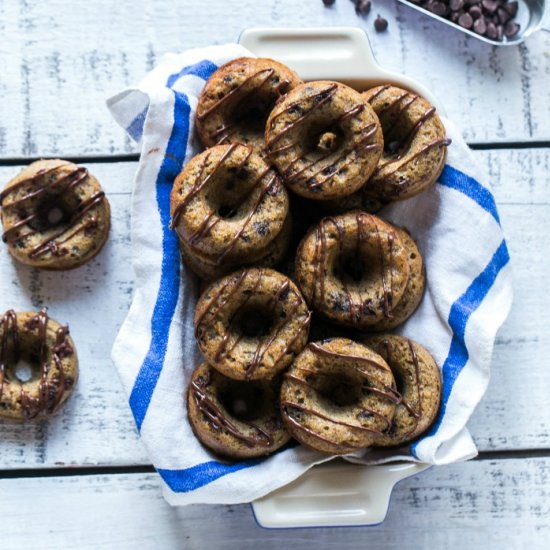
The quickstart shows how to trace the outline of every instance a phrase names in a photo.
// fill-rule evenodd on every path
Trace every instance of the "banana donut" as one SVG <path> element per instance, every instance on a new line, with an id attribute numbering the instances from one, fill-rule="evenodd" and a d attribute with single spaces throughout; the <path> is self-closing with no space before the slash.
<path id="1" fill-rule="evenodd" d="M 401 239 L 408 253 L 409 277 L 402 297 L 392 308 L 390 316 L 386 316 L 376 323 L 368 327 L 368 331 L 386 331 L 394 328 L 402 324 L 414 313 L 421 301 L 425 287 L 426 276 L 423 258 L 417 245 L 406 229 L 401 228 L 394 226 L 394 230 Z"/>
<path id="2" fill-rule="evenodd" d="M 377 217 L 360 211 L 355 211 L 343 215 L 324 218 L 306 234 L 299 246 L 296 254 L 295 275 L 297 283 L 311 308 L 328 321 L 360 329 L 366 329 L 386 318 L 391 318 L 393 309 L 402 298 L 407 286 L 410 272 L 408 252 L 402 239 L 393 226 Z"/>
<path id="3" fill-rule="evenodd" d="M 7 311 L 0 319 L 0 417 L 15 420 L 25 420 L 48 417 L 58 410 L 72 392 L 78 376 L 78 363 L 74 344 L 69 335 L 68 326 L 64 327 L 49 317 L 45 309 L 38 312 L 28 312 L 16 313 L 12 310 Z"/>
<path id="4" fill-rule="evenodd" d="M 297 86 L 276 104 L 268 119 L 266 127 L 266 145 L 268 155 L 283 177 L 285 185 L 297 194 L 310 199 L 326 200 L 348 195 L 362 187 L 375 169 L 382 153 L 383 145 L 382 131 L 377 117 L 371 107 L 358 92 L 340 83 L 329 81 L 315 81 Z"/>
<path id="5" fill-rule="evenodd" d="M 345 454 L 374 445 L 390 426 L 399 397 L 396 393 L 394 378 L 384 359 L 365 346 L 348 339 L 337 338 L 318 342 L 310 343 L 299 355 L 285 374 L 281 389 L 281 415 L 291 435 L 301 443 L 324 453 Z"/>
<path id="6" fill-rule="evenodd" d="M 390 429 L 376 441 L 376 446 L 397 446 L 410 442 L 420 436 L 433 422 L 438 412 L 441 396 L 441 376 L 440 371 L 433 357 L 424 347 L 412 340 L 399 336 L 387 334 L 365 338 L 364 343 L 383 357 L 389 365 L 395 377 L 397 389 L 401 396 L 401 400 L 397 407 Z"/>
<path id="7" fill-rule="evenodd" d="M 281 232 L 288 215 L 289 207 L 288 195 L 275 171 L 249 146 L 238 144 L 230 144 L 213 147 L 194 157 L 176 178 L 171 194 L 171 225 L 188 251 L 215 263 L 222 271 L 252 262 L 266 254 L 266 250 Z"/>
<path id="8" fill-rule="evenodd" d="M 236 459 L 258 457 L 268 455 L 279 449 L 289 441 L 290 437 L 280 417 L 278 402 L 280 384 L 279 380 L 242 382 L 231 379 L 218 372 L 206 363 L 202 363 L 193 373 L 187 393 L 187 408 L 189 421 L 196 436 L 206 447 L 225 457 Z"/>
<path id="9" fill-rule="evenodd" d="M 0 195 L 1 219 L 4 231 L 2 238 L 14 258 L 23 263 L 35 267 L 54 270 L 73 269 L 83 264 L 98 254 L 106 241 L 110 226 L 110 208 L 104 192 L 96 178 L 89 173 L 87 169 L 66 161 L 58 159 L 36 161 L 25 168 L 9 182 Z"/>
<path id="10" fill-rule="evenodd" d="M 390 85 L 384 85 L 369 90 L 363 93 L 363 97 L 373 108 L 380 120 L 384 137 L 384 152 L 374 173 L 365 186 L 364 194 L 388 202 L 406 199 L 420 193 L 435 183 L 444 167 L 448 145 L 452 142 L 446 136 L 446 131 L 434 107 L 423 98 L 412 92 Z"/>
<path id="11" fill-rule="evenodd" d="M 198 346 L 209 363 L 228 377 L 239 380 L 270 379 L 286 368 L 307 342 L 311 314 L 299 290 L 290 279 L 273 270 L 265 268 L 248 268 L 235 272 L 213 283 L 200 297 L 196 307 L 194 322 Z"/>
<path id="12" fill-rule="evenodd" d="M 281 96 L 303 82 L 296 73 L 284 65 L 271 59 L 261 58 L 246 58 L 242 57 L 229 62 L 218 68 L 208 80 L 199 98 L 196 114 L 196 127 L 202 143 L 207 147 L 223 143 L 238 142 L 251 145 L 258 151 L 263 150 L 265 145 L 264 138 L 265 125 L 267 118 L 275 103 Z"/>

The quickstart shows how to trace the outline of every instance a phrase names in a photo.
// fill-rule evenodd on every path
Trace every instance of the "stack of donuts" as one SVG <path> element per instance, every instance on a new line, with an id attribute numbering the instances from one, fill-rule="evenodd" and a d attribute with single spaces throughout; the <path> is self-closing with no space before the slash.
<path id="1" fill-rule="evenodd" d="M 434 421 L 439 407 L 441 388 L 440 370 L 427 349 L 415 341 L 389 333 L 412 315 L 423 297 L 426 274 L 421 252 L 406 228 L 394 226 L 375 214 L 387 204 L 413 197 L 433 185 L 443 169 L 449 140 L 434 107 L 418 94 L 387 84 L 360 93 L 341 83 L 330 81 L 303 82 L 289 67 L 270 59 L 239 58 L 220 67 L 207 81 L 197 104 L 195 128 L 206 150 L 190 160 L 177 177 L 171 193 L 171 227 L 178 233 L 183 261 L 204 283 L 194 317 L 196 341 L 206 361 L 194 370 L 187 392 L 188 417 L 196 437 L 214 453 L 230 459 L 256 457 L 276 452 L 293 438 L 308 447 L 330 454 L 349 454 L 368 447 L 398 447 L 417 439 Z"/>

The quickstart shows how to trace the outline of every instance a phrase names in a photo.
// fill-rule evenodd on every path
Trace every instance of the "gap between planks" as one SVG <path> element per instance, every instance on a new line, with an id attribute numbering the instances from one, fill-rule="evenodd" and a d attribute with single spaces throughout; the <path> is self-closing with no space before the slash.
<path id="1" fill-rule="evenodd" d="M 0 470 L 0 480 L 5 479 L 38 478 L 59 477 L 70 477 L 100 475 L 153 473 L 156 471 L 153 465 L 147 464 L 141 465 L 115 466 L 98 466 L 68 467 L 33 469 Z M 550 449 L 522 449 L 524 450 L 500 451 L 484 451 L 479 453 L 472 461 L 477 462 L 497 460 L 529 459 L 534 458 L 550 458 Z"/>
<path id="2" fill-rule="evenodd" d="M 489 150 L 522 149 L 539 149 L 550 148 L 550 141 L 530 141 L 525 142 L 484 143 L 467 143 L 472 150 L 478 150 L 482 151 Z M 74 156 L 62 157 L 66 160 L 77 164 L 86 163 L 93 164 L 106 163 L 129 162 L 139 161 L 140 155 L 138 152 L 133 154 L 118 154 L 107 156 Z M 41 157 L 21 157 L 0 159 L 0 166 L 16 166 L 28 164 L 38 160 L 43 160 L 59 158 L 59 156 L 49 157 L 51 156 L 45 156 Z"/>

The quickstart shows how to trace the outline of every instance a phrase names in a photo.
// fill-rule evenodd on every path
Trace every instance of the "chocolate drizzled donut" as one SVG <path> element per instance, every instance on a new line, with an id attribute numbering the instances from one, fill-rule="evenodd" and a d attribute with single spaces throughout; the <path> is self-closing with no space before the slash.
<path id="1" fill-rule="evenodd" d="M 430 105 L 425 99 L 414 93 L 388 84 L 374 88 L 362 94 L 363 98 L 370 104 L 380 119 L 384 136 L 384 152 L 374 173 L 362 190 L 366 196 L 388 202 L 409 198 L 425 190 L 437 180 L 444 166 L 447 147 L 451 142 L 446 136 L 446 132 L 434 106 Z"/>
<path id="2" fill-rule="evenodd" d="M 296 73 L 284 65 L 271 59 L 259 58 L 238 58 L 218 68 L 208 80 L 200 96 L 196 113 L 196 128 L 203 143 L 207 148 L 218 144 L 237 142 L 251 145 L 260 153 L 265 147 L 264 139 L 265 123 L 270 112 L 278 99 L 284 94 L 302 82 Z"/>
<path id="3" fill-rule="evenodd" d="M 282 176 L 286 186 L 302 197 L 323 200 L 349 195 L 361 187 L 373 172 L 382 153 L 383 145 L 382 132 L 377 118 L 369 104 L 354 90 L 340 83 L 329 81 L 318 81 L 303 84 L 295 88 L 276 104 L 268 119 L 266 127 L 266 143 L 268 155 Z"/>
<path id="4" fill-rule="evenodd" d="M 18 420 L 27 420 L 52 415 L 71 394 L 78 375 L 77 359 L 74 344 L 69 335 L 69 329 L 60 325 L 48 316 L 44 309 L 37 313 L 26 312 L 16 313 L 12 310 L 7 311 L 0 319 L 0 417 Z M 28 379 L 23 380 L 18 371 L 23 365 L 28 372 Z"/>
<path id="5" fill-rule="evenodd" d="M 372 445 L 390 428 L 396 405 L 401 400 L 396 391 L 392 374 L 384 359 L 364 346 L 343 337 L 309 344 L 293 363 L 284 378 L 281 388 L 281 413 L 288 430 L 299 442 L 322 452 L 333 454 L 346 454 Z"/>
<path id="6" fill-rule="evenodd" d="M 10 253 L 18 260 L 26 264 L 47 269 L 69 269 L 77 267 L 88 261 L 100 251 L 107 238 L 110 225 L 110 207 L 99 182 L 84 168 L 62 160 L 42 160 L 33 163 L 21 171 L 19 175 L 12 179 L 0 194 L 1 217 L 4 230 L 2 239 L 8 246 Z"/>

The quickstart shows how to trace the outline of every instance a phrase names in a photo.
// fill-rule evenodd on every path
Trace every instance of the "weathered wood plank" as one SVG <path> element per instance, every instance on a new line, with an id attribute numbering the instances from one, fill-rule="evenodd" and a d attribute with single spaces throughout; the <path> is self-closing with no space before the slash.
<path id="1" fill-rule="evenodd" d="M 244 28 L 263 26 L 309 26 L 348 25 L 364 27 L 369 34 L 375 53 L 380 63 L 423 81 L 446 105 L 449 115 L 461 124 L 466 138 L 472 142 L 490 142 L 550 140 L 550 129 L 545 123 L 550 96 L 550 59 L 546 53 L 550 47 L 550 37 L 543 32 L 531 37 L 524 46 L 508 48 L 491 47 L 397 3 L 380 3 L 367 18 L 357 17 L 351 2 L 341 0 L 331 9 L 324 8 L 320 0 L 275 0 L 263 2 L 240 0 L 238 8 L 225 0 L 188 0 L 184 6 L 172 7 L 162 0 L 112 2 L 104 0 L 70 6 L 63 0 L 46 2 L 1 2 L 0 7 L 0 61 L 2 68 L 0 79 L 0 159 L 35 156 L 120 154 L 136 151 L 136 147 L 112 120 L 103 103 L 109 95 L 139 81 L 164 53 L 208 44 L 235 41 Z M 374 11 L 386 16 L 390 23 L 388 33 L 373 33 Z"/>
<path id="2" fill-rule="evenodd" d="M 82 374 L 76 393 L 59 416 L 44 424 L 24 426 L 0 422 L 0 468 L 45 467 L 59 465 L 107 464 L 111 465 L 146 464 L 148 459 L 137 438 L 125 395 L 110 360 L 111 344 L 129 306 L 133 279 L 128 238 L 129 216 L 129 196 L 136 163 L 90 164 L 90 169 L 103 183 L 109 194 L 113 209 L 113 231 L 107 249 L 87 267 L 68 273 L 43 273 L 14 265 L 4 247 L 0 248 L 0 312 L 9 307 L 26 308 L 49 304 L 52 316 L 69 322 L 78 345 Z M 550 298 L 547 291 L 548 256 L 543 254 L 544 236 L 550 233 L 550 218 L 548 205 L 550 149 L 479 151 L 474 154 L 486 165 L 494 186 L 514 265 L 515 277 L 515 301 L 510 317 L 498 335 L 493 364 L 492 380 L 487 394 L 472 417 L 470 427 L 480 450 L 548 448 L 550 444 L 550 416 L 545 405 L 550 394 L 550 379 L 547 374 L 547 359 L 550 355 Z M 8 181 L 20 167 L 0 167 L 0 182 Z M 510 404 L 510 395 L 517 395 L 517 400 Z"/>
<path id="3" fill-rule="evenodd" d="M 0 480 L 0 514 L 2 518 L 2 549 L 36 548 L 61 550 L 66 548 L 169 549 L 173 548 L 229 550 L 258 548 L 277 549 L 284 545 L 300 550 L 310 548 L 313 540 L 317 549 L 338 548 L 352 550 L 364 547 L 367 539 L 369 548 L 402 549 L 405 540 L 409 548 L 544 548 L 550 533 L 550 458 L 478 461 L 436 468 L 402 482 L 395 488 L 386 521 L 376 527 L 268 530 L 256 526 L 249 505 L 225 506 L 196 505 L 172 510 L 162 499 L 158 477 L 154 474 L 141 474 Z"/>

